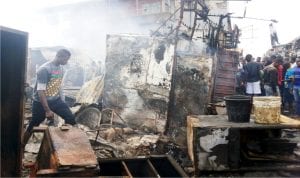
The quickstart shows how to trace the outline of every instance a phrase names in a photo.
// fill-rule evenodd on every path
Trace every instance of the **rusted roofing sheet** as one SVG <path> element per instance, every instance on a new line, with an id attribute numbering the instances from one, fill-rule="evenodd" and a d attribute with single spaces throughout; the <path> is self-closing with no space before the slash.
<path id="1" fill-rule="evenodd" d="M 225 96 L 231 95 L 235 94 L 235 84 L 236 80 L 235 77 L 237 70 L 237 62 L 236 56 L 238 56 L 238 53 L 234 51 L 220 51 L 218 55 L 218 60 L 216 64 L 217 65 L 216 69 L 214 87 L 214 93 L 213 100 L 216 100 L 221 99 Z"/>

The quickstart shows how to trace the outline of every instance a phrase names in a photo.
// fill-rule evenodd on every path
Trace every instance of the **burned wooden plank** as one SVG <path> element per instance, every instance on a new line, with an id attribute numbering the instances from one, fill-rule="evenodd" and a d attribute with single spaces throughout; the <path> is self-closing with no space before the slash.
<path id="1" fill-rule="evenodd" d="M 80 130 L 81 129 L 75 128 L 73 127 L 66 131 L 59 129 L 61 128 L 50 127 L 49 130 L 50 135 L 53 147 L 53 150 L 57 159 L 57 163 L 58 167 L 62 167 L 66 166 L 77 167 L 93 165 L 98 165 L 97 160 L 89 141 L 89 140 L 85 133 Z"/>
<path id="2" fill-rule="evenodd" d="M 23 149 L 21 144 L 22 142 L 23 127 L 24 107 L 23 98 L 24 100 L 25 77 L 27 57 L 28 33 L 0 26 L 0 39 L 1 77 L 2 86 L 1 87 L 1 177 L 17 177 L 21 176 L 22 155 Z"/>
<path id="3" fill-rule="evenodd" d="M 228 122 L 228 116 L 226 115 L 192 115 L 187 117 L 189 118 L 191 123 L 192 122 L 193 127 L 221 127 L 240 128 L 244 128 L 263 129 L 268 129 L 272 128 L 277 129 L 288 129 L 292 128 L 299 129 L 299 125 L 284 123 L 280 124 L 258 124 L 254 122 L 254 116 L 251 115 L 250 120 L 250 122 L 246 123 L 242 123 Z"/>
<path id="4" fill-rule="evenodd" d="M 77 128 L 75 128 L 70 126 L 64 129 L 53 127 L 51 127 L 45 130 L 44 135 L 40 149 L 37 158 L 34 172 L 30 174 L 40 177 L 47 177 L 51 176 L 62 177 L 84 177 L 97 176 L 99 173 L 99 168 L 97 159 L 93 151 L 89 142 L 88 138 L 84 132 Z"/>
<path id="5" fill-rule="evenodd" d="M 46 169 L 38 170 L 35 176 L 33 176 L 33 177 L 37 176 L 35 177 L 95 177 L 99 174 L 99 170 L 95 169 L 89 170 L 84 169 L 86 168 L 74 168 L 69 170 L 61 171 L 53 169 Z"/>
<path id="6" fill-rule="evenodd" d="M 36 127 L 33 127 L 33 132 L 44 132 L 49 128 L 46 126 L 40 126 Z"/>
<path id="7" fill-rule="evenodd" d="M 51 142 L 48 128 L 44 129 L 43 128 L 44 134 L 40 148 L 37 156 L 35 166 L 37 170 L 34 171 L 45 169 L 57 169 L 56 161 L 53 149 Z M 35 173 L 37 172 L 30 173 L 34 175 L 37 174 Z M 37 130 L 40 131 L 40 129 Z"/>
<path id="8" fill-rule="evenodd" d="M 150 156 L 134 158 L 119 158 L 103 159 L 99 159 L 99 164 L 101 168 L 100 175 L 101 176 L 117 177 L 121 176 L 132 177 L 187 177 L 186 173 L 183 170 L 173 158 L 169 155 L 157 155 L 153 156 Z"/>

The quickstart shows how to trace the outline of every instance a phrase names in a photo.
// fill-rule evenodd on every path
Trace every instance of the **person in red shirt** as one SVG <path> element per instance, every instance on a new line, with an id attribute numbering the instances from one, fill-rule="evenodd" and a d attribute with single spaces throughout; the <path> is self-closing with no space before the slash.
<path id="1" fill-rule="evenodd" d="M 283 92 L 284 88 L 283 81 L 284 78 L 283 73 L 283 57 L 279 55 L 279 56 L 276 57 L 276 58 L 279 63 L 280 64 L 276 67 L 278 72 L 278 77 L 277 81 L 278 85 L 281 98 L 282 105 L 280 106 L 283 106 Z"/>

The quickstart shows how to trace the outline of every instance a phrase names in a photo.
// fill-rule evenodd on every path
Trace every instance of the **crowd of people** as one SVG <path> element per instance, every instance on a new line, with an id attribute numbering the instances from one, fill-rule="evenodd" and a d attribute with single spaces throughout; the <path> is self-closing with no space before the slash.
<path id="1" fill-rule="evenodd" d="M 300 56 L 286 57 L 285 58 L 280 55 L 274 55 L 267 57 L 262 58 L 258 57 L 255 59 L 251 54 L 247 54 L 245 57 L 240 59 L 236 76 L 237 85 L 236 89 L 236 93 L 239 94 L 254 96 L 280 96 L 282 104 L 281 106 L 282 112 L 287 114 L 295 118 L 300 118 Z"/>

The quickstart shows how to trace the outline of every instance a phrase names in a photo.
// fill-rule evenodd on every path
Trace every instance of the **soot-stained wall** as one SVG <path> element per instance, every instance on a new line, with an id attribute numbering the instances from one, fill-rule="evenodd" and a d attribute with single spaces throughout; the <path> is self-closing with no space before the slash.
<path id="1" fill-rule="evenodd" d="M 177 127 L 186 127 L 186 119 L 188 115 L 194 115 L 205 114 L 207 105 L 210 102 L 212 93 L 214 79 L 216 55 L 212 54 L 209 49 L 207 45 L 202 41 L 191 41 L 181 38 L 178 42 L 176 50 L 177 60 L 177 65 L 175 69 L 174 78 L 174 84 L 173 86 L 174 92 L 171 91 L 172 99 L 169 111 L 168 130 L 176 133 Z"/>
<path id="2" fill-rule="evenodd" d="M 104 85 L 103 101 L 105 107 L 113 109 L 132 127 L 159 132 L 163 132 L 164 131 L 167 119 L 167 113 L 169 101 L 169 94 L 171 85 L 172 67 L 174 51 L 174 46 L 165 39 L 153 38 L 147 36 L 119 35 L 107 35 L 107 53 L 105 66 L 106 70 Z"/>
<path id="3" fill-rule="evenodd" d="M 175 108 L 170 112 L 174 112 L 172 120 L 173 121 L 173 125 L 178 126 L 176 125 L 182 126 L 186 125 L 186 116 L 193 114 L 205 114 L 205 109 L 210 99 L 211 88 L 212 76 L 211 78 L 212 72 L 213 59 L 205 55 L 194 55 L 196 56 L 188 55 L 184 55 L 180 54 L 182 55 L 178 55 L 176 72 L 175 85 Z"/>

